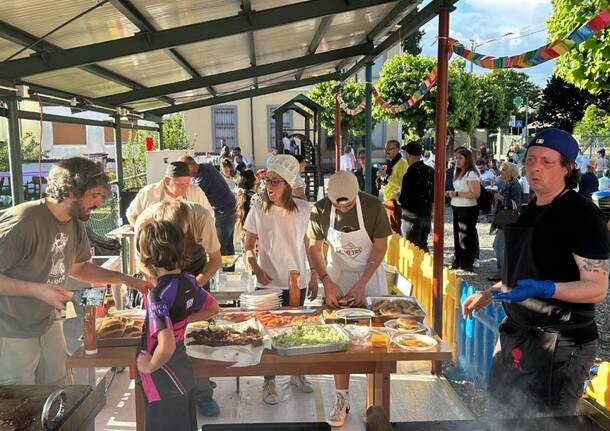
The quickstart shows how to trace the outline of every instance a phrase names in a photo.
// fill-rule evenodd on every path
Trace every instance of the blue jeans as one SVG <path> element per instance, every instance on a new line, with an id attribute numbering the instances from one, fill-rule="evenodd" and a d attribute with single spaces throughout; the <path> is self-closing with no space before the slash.
<path id="1" fill-rule="evenodd" d="M 216 212 L 215 215 L 215 225 L 217 234 L 221 247 L 221 254 L 224 256 L 235 254 L 233 239 L 235 222 L 236 222 L 236 212 L 234 211 L 222 213 Z M 227 269 L 228 271 L 232 271 L 234 269 Z"/>
<path id="2" fill-rule="evenodd" d="M 406 239 L 426 252 L 429 252 L 427 243 L 431 228 L 431 216 L 419 216 L 412 214 L 416 217 L 411 217 L 405 218 L 404 211 L 401 221 L 401 233 Z"/>
<path id="3" fill-rule="evenodd" d="M 504 252 L 505 246 L 503 229 L 497 229 L 495 237 L 493 243 L 493 248 L 496 255 L 497 273 L 502 275 L 503 271 L 504 261 Z"/>

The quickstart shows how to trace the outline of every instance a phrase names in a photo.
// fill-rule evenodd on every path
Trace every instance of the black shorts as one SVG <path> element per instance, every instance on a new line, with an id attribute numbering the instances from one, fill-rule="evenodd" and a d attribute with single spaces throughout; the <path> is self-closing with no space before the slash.
<path id="1" fill-rule="evenodd" d="M 165 431 L 169 430 L 184 431 L 197 431 L 197 417 L 193 395 L 193 391 L 189 391 L 185 396 L 167 399 L 151 403 L 146 403 L 146 431 Z"/>

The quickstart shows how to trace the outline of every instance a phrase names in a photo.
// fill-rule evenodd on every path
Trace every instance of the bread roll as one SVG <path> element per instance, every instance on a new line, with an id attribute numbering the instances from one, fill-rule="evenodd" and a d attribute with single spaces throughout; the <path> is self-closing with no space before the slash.
<path id="1" fill-rule="evenodd" d="M 142 332 L 140 328 L 134 326 L 130 326 L 130 327 L 125 328 L 123 335 L 124 338 L 131 337 L 138 337 L 142 335 Z"/>
<path id="2" fill-rule="evenodd" d="M 123 325 L 118 325 L 114 324 L 116 325 L 111 325 L 106 327 L 102 327 L 102 329 L 98 332 L 97 336 L 101 339 L 114 338 L 120 338 L 123 336 L 125 329 Z"/>

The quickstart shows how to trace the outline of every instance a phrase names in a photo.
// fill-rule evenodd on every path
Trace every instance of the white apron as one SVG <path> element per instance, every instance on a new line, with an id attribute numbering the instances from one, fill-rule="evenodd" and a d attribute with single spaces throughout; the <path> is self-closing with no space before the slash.
<path id="1" fill-rule="evenodd" d="M 356 205 L 359 229 L 352 232 L 345 233 L 335 229 L 335 207 L 331 206 L 330 223 L 327 239 L 329 246 L 327 259 L 328 263 L 328 273 L 330 277 L 340 288 L 345 295 L 361 277 L 371 256 L 373 249 L 373 244 L 365 228 L 360 200 L 357 195 Z M 365 287 L 365 296 L 374 296 L 387 295 L 387 283 L 383 265 L 381 263 Z"/>

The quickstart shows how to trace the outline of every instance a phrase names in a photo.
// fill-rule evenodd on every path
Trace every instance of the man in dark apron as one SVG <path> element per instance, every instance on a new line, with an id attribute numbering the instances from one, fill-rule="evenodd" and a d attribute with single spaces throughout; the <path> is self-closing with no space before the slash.
<path id="1" fill-rule="evenodd" d="M 596 356 L 598 332 L 594 319 L 594 304 L 604 302 L 608 288 L 608 261 L 610 246 L 608 232 L 599 209 L 575 192 L 579 177 L 575 162 L 579 146 L 570 134 L 559 129 L 544 129 L 530 142 L 525 159 L 526 175 L 537 197 L 523 211 L 516 224 L 505 226 L 506 247 L 503 279 L 487 291 L 475 293 L 464 301 L 463 315 L 472 317 L 472 313 L 489 304 L 493 299 L 501 301 L 507 316 L 500 326 L 500 336 L 495 350 L 489 382 L 489 415 L 494 416 L 517 417 L 573 415 L 583 389 L 583 383 Z"/>

